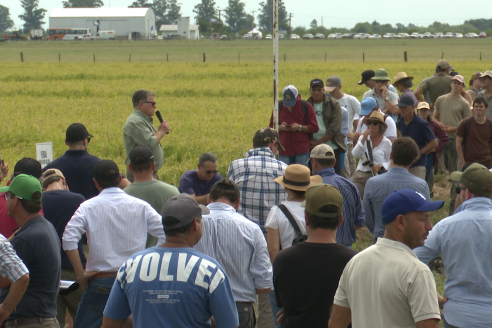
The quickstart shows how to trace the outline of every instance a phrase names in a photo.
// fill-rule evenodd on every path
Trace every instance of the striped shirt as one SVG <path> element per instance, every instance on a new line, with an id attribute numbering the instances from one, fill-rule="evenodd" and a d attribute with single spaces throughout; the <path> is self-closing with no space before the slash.
<path id="1" fill-rule="evenodd" d="M 391 167 L 388 172 L 371 178 L 367 182 L 365 186 L 363 201 L 364 211 L 365 209 L 366 225 L 375 238 L 383 237 L 385 229 L 382 219 L 381 211 L 383 203 L 388 196 L 396 190 L 411 189 L 420 193 L 428 200 L 430 200 L 430 195 L 428 185 L 424 180 L 409 173 L 407 169 L 400 167 Z"/>
<path id="2" fill-rule="evenodd" d="M 116 272 L 132 254 L 145 249 L 148 233 L 158 238 L 160 244 L 166 241 L 160 215 L 146 202 L 127 194 L 122 190 L 116 187 L 103 189 L 99 195 L 82 203 L 68 223 L 62 237 L 64 251 L 78 249 L 78 242 L 83 234 L 86 233 L 91 256 L 87 260 L 86 271 L 109 272 Z"/>
<path id="3" fill-rule="evenodd" d="M 11 244 L 4 236 L 0 235 L 0 276 L 8 278 L 11 282 L 15 282 L 25 275 L 29 273 L 28 269 L 23 262 L 17 255 Z"/>
<path id="4" fill-rule="evenodd" d="M 201 239 L 193 248 L 215 259 L 225 271 L 229 279 L 235 302 L 256 302 L 256 289 L 267 289 L 273 286 L 273 273 L 266 242 L 262 232 L 258 226 L 236 212 L 232 206 L 224 203 L 217 202 L 207 205 L 211 213 L 203 216 L 203 233 Z"/>
<path id="5" fill-rule="evenodd" d="M 284 174 L 287 165 L 280 161 L 276 160 L 274 155 L 269 148 L 265 147 L 250 149 L 245 155 L 245 158 L 236 160 L 232 162 L 227 173 L 227 178 L 231 179 L 239 187 L 241 195 L 240 205 L 242 209 L 237 211 L 250 220 L 258 224 L 264 233 L 266 232 L 265 223 L 271 208 L 273 206 L 287 200 L 287 195 L 283 187 L 273 181 L 274 179 Z"/>
<path id="6" fill-rule="evenodd" d="M 336 242 L 346 246 L 351 246 L 356 240 L 356 233 L 355 226 L 365 226 L 365 214 L 360 195 L 356 186 L 351 182 L 342 176 L 335 174 L 334 168 L 326 168 L 315 173 L 323 178 L 321 182 L 335 186 L 340 192 L 343 198 L 343 210 L 342 208 L 343 220 L 341 226 L 337 228 L 336 238 Z"/>

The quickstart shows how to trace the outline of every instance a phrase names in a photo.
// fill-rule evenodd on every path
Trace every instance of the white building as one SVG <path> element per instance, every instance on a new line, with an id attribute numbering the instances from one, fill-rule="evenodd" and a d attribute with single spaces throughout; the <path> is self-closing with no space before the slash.
<path id="1" fill-rule="evenodd" d="M 165 24 L 161 25 L 160 30 L 162 34 L 163 38 L 173 35 L 178 35 L 183 38 L 188 39 L 194 40 L 199 39 L 199 25 L 190 25 L 190 17 L 179 17 L 177 23 L 179 24 L 173 25 L 169 25 Z"/>
<path id="2" fill-rule="evenodd" d="M 100 31 L 113 30 L 116 32 L 117 38 L 142 39 L 148 39 L 153 35 L 157 34 L 155 26 L 155 16 L 152 8 L 56 8 L 51 11 L 49 18 L 49 28 L 91 28 L 91 35 L 96 35 L 98 28 L 98 23 Z"/>

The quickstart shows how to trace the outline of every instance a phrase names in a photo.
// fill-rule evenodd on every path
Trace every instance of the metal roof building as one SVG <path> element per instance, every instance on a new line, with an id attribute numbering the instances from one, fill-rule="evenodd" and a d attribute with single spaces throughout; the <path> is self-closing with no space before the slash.
<path id="1" fill-rule="evenodd" d="M 189 24 L 189 21 L 183 21 L 184 25 L 183 24 L 182 29 L 178 29 L 179 25 L 177 24 L 171 25 L 165 24 L 161 25 L 159 30 L 164 38 L 165 38 L 172 35 L 177 35 L 182 36 L 185 38 L 193 40 L 199 38 L 199 25 L 197 25 Z M 188 24 L 188 28 L 186 30 L 186 24 Z"/>
<path id="2" fill-rule="evenodd" d="M 90 28 L 93 36 L 99 31 L 114 30 L 118 38 L 126 38 L 137 39 L 141 38 L 148 39 L 152 35 L 158 34 L 155 27 L 155 16 L 152 8 L 56 8 L 51 11 L 49 18 L 49 28 Z"/>

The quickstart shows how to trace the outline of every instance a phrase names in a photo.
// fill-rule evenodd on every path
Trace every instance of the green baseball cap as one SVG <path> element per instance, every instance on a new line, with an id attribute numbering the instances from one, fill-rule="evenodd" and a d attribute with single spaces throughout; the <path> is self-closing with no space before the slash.
<path id="1" fill-rule="evenodd" d="M 381 80 L 390 81 L 392 80 L 388 77 L 388 73 L 384 68 L 380 68 L 375 72 L 375 76 L 370 79 L 375 80 Z"/>
<path id="2" fill-rule="evenodd" d="M 343 202 L 343 198 L 339 190 L 335 186 L 327 184 L 318 184 L 307 189 L 305 196 L 306 200 L 300 204 L 303 208 L 304 206 L 307 213 L 321 217 L 336 217 L 342 214 Z M 326 205 L 335 205 L 338 209 L 337 213 L 330 213 L 320 212 L 320 209 Z"/>
<path id="3" fill-rule="evenodd" d="M 13 179 L 10 185 L 6 187 L 0 188 L 0 193 L 10 192 L 17 196 L 18 198 L 26 200 L 35 201 L 41 201 L 41 199 L 32 199 L 32 197 L 35 192 L 40 192 L 42 195 L 42 189 L 40 181 L 34 177 L 29 175 L 24 174 L 20 174 Z"/>
<path id="4" fill-rule="evenodd" d="M 461 183 L 474 194 L 485 197 L 492 197 L 492 174 L 486 167 L 482 165 L 477 163 L 473 163 L 463 172 L 456 172 L 451 173 L 450 178 L 453 182 L 457 183 Z"/>

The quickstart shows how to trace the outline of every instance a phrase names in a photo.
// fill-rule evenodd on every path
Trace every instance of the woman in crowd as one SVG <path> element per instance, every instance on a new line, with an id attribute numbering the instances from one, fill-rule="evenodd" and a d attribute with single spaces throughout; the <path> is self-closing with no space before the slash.
<path id="1" fill-rule="evenodd" d="M 363 123 L 367 125 L 368 129 L 362 134 L 352 152 L 354 158 L 359 158 L 358 166 L 352 178 L 352 181 L 357 187 L 362 198 L 363 197 L 365 185 L 368 179 L 373 176 L 384 173 L 389 169 L 390 163 L 390 157 L 392 144 L 390 140 L 383 136 L 387 128 L 387 124 L 384 121 L 384 117 L 382 113 L 378 112 L 373 112 L 369 117 L 365 117 Z"/>
<path id="2" fill-rule="evenodd" d="M 449 138 L 442 128 L 434 121 L 431 118 L 429 114 L 430 108 L 429 104 L 426 102 L 420 102 L 416 108 L 416 112 L 420 117 L 428 122 L 431 129 L 434 134 L 438 140 L 438 146 L 434 150 L 434 151 L 428 154 L 426 162 L 426 173 L 425 180 L 429 186 L 429 190 L 432 197 L 433 183 L 433 167 L 438 164 L 438 155 L 442 150 L 447 143 Z"/>
<path id="3" fill-rule="evenodd" d="M 404 95 L 409 95 L 414 101 L 414 105 L 416 106 L 418 105 L 418 101 L 412 89 L 410 88 L 413 86 L 413 82 L 411 81 L 415 78 L 407 76 L 405 72 L 399 72 L 401 73 L 397 73 L 397 74 L 394 78 L 393 86 L 398 89 L 401 98 Z"/>

